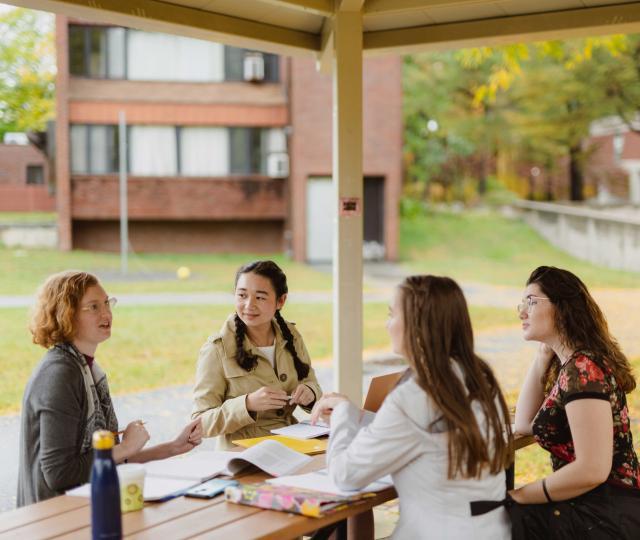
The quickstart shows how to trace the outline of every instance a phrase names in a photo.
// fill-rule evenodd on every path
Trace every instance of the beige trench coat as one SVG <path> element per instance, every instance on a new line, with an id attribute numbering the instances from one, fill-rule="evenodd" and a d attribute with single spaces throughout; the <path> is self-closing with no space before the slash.
<path id="1" fill-rule="evenodd" d="M 211 336 L 200 350 L 197 366 L 192 418 L 201 417 L 205 437 L 218 436 L 218 449 L 231 448 L 231 440 L 271 435 L 270 430 L 296 423 L 293 413 L 297 405 L 287 405 L 282 409 L 248 413 L 246 406 L 246 395 L 264 386 L 279 388 L 291 395 L 300 382 L 309 386 L 318 400 L 322 392 L 312 367 L 304 380 L 299 381 L 294 367 L 293 358 L 285 346 L 286 342 L 275 318 L 272 322 L 276 337 L 275 358 L 275 369 L 245 335 L 244 348 L 258 357 L 257 367 L 249 372 L 240 367 L 235 359 L 236 348 L 234 315 L 230 315 L 220 332 Z M 301 336 L 293 323 L 288 323 L 298 356 L 305 363 L 310 365 L 310 358 Z M 309 412 L 311 407 L 302 407 Z"/>

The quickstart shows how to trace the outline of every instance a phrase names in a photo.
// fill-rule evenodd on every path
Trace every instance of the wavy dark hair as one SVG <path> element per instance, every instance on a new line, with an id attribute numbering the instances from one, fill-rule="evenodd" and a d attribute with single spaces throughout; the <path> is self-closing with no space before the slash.
<path id="1" fill-rule="evenodd" d="M 402 310 L 404 319 L 404 348 L 418 383 L 441 412 L 442 416 L 436 421 L 444 421 L 448 434 L 448 477 L 478 478 L 486 466 L 495 475 L 510 465 L 512 441 L 508 409 L 498 383 L 489 365 L 474 352 L 473 332 L 467 304 L 462 291 L 456 282 L 450 278 L 427 275 L 407 277 L 400 285 Z M 487 422 L 486 432 L 479 426 L 472 407 L 473 400 L 480 404 Z M 464 375 L 462 379 L 456 375 L 454 359 Z"/>
<path id="2" fill-rule="evenodd" d="M 564 345 L 578 352 L 583 352 L 593 356 L 596 362 L 605 362 L 612 371 L 619 386 L 627 393 L 635 390 L 636 384 L 629 362 L 616 340 L 610 334 L 606 318 L 582 281 L 574 274 L 566 270 L 549 266 L 540 266 L 533 271 L 527 281 L 527 285 L 537 284 L 554 306 L 554 323 Z M 549 364 L 542 381 L 547 392 L 551 389 L 557 378 L 562 362 L 556 357 Z"/>
<path id="3" fill-rule="evenodd" d="M 236 287 L 241 274 L 253 273 L 268 279 L 273 287 L 277 300 L 288 293 L 288 288 L 286 275 L 276 263 L 270 260 L 262 260 L 249 263 L 240 267 L 236 273 L 235 282 Z M 236 313 L 235 318 L 236 331 L 235 336 L 237 349 L 236 358 L 238 365 L 247 371 L 253 370 L 257 365 L 258 358 L 244 348 L 244 338 L 246 334 L 246 325 Z M 275 310 L 275 318 L 286 342 L 286 348 L 292 356 L 299 382 L 303 380 L 308 376 L 309 366 L 301 360 L 295 348 L 293 336 L 279 310 Z"/>

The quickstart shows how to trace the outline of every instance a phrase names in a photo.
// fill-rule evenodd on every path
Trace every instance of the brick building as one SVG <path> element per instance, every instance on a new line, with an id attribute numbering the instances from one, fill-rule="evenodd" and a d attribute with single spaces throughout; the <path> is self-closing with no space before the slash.
<path id="1" fill-rule="evenodd" d="M 612 196 L 620 200 L 627 201 L 635 205 L 640 205 L 640 131 L 633 131 L 619 117 L 606 117 L 595 122 L 591 125 L 589 143 L 590 152 L 587 176 L 590 181 L 597 186 L 598 192 L 606 197 Z M 640 122 L 637 118 L 633 123 L 634 130 L 640 130 Z"/>
<path id="2" fill-rule="evenodd" d="M 291 252 L 296 260 L 327 260 L 331 253 L 331 236 L 326 229 L 332 225 L 331 143 L 332 133 L 331 77 L 318 73 L 312 60 L 274 56 L 188 38 L 85 23 L 57 15 L 57 124 L 56 173 L 61 248 L 119 249 L 118 120 L 121 110 L 127 117 L 128 202 L 130 243 L 135 251 L 213 251 Z M 401 117 L 401 61 L 397 56 L 364 61 L 364 206 L 365 254 L 393 259 L 397 257 L 398 213 L 401 179 L 402 122 Z"/>
<path id="3" fill-rule="evenodd" d="M 48 184 L 49 165 L 46 156 L 38 149 L 27 141 L 25 135 L 25 140 L 18 143 L 0 144 L 0 212 L 24 212 L 41 211 L 50 212 L 55 210 L 55 198 L 52 190 Z"/>

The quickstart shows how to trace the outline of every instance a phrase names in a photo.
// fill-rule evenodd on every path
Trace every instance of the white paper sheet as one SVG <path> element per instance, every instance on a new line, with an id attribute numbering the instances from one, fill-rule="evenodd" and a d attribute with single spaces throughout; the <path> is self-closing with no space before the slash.
<path id="1" fill-rule="evenodd" d="M 225 472 L 227 463 L 230 459 L 237 456 L 238 452 L 220 451 L 201 451 L 161 460 L 152 461 L 144 464 L 147 476 L 186 479 L 190 479 L 199 482 L 203 482 Z"/>
<path id="2" fill-rule="evenodd" d="M 148 502 L 157 501 L 181 495 L 186 490 L 200 483 L 197 481 L 181 479 L 157 477 L 146 477 L 144 487 L 144 500 Z M 66 492 L 66 495 L 82 497 L 91 497 L 91 485 L 88 483 Z"/>
<path id="3" fill-rule="evenodd" d="M 301 439 L 310 439 L 319 437 L 330 434 L 330 427 L 323 425 L 313 425 L 303 422 L 294 424 L 284 427 L 271 430 L 272 433 L 285 436 Z"/>
<path id="4" fill-rule="evenodd" d="M 267 480 L 267 482 L 277 485 L 282 485 L 311 490 L 347 497 L 363 493 L 381 491 L 393 486 L 393 483 L 390 474 L 370 484 L 359 490 L 342 490 L 337 487 L 328 474 L 326 469 L 322 470 L 300 475 L 285 476 Z"/>

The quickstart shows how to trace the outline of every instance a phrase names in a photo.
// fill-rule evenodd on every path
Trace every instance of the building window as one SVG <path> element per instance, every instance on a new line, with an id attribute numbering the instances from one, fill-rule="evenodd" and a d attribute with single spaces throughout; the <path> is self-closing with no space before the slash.
<path id="1" fill-rule="evenodd" d="M 269 155 L 286 153 L 286 135 L 282 128 L 251 128 L 148 126 L 133 125 L 128 128 L 129 173 L 138 176 L 172 177 L 179 176 L 196 176 L 203 177 L 226 176 L 230 174 L 245 175 L 258 174 L 265 175 L 269 173 L 267 166 Z M 71 144 L 71 174 L 109 174 L 118 172 L 118 127 L 113 125 L 76 125 L 71 126 L 70 134 Z"/>
<path id="2" fill-rule="evenodd" d="M 225 49 L 225 80 L 230 81 L 245 81 L 245 68 L 244 64 L 246 55 L 254 53 L 255 51 L 239 48 L 227 46 Z M 261 53 L 264 63 L 264 81 L 271 82 L 275 82 L 279 81 L 279 56 L 267 53 Z"/>
<path id="3" fill-rule="evenodd" d="M 72 75 L 94 78 L 101 78 L 120 79 L 125 78 L 126 29 L 117 27 L 106 27 L 70 25 L 69 30 L 69 57 L 70 71 Z"/>
<path id="4" fill-rule="evenodd" d="M 177 145 L 177 132 L 174 126 L 132 126 L 129 130 L 129 155 L 130 171 L 132 175 L 147 176 L 176 176 L 178 172 Z"/>
<path id="5" fill-rule="evenodd" d="M 72 125 L 70 130 L 71 148 L 71 170 L 73 174 L 107 174 L 117 172 L 118 168 L 118 134 L 117 127 L 112 125 Z"/>
<path id="6" fill-rule="evenodd" d="M 201 127 L 184 127 L 179 129 L 180 163 L 180 173 L 186 176 L 220 176 L 227 175 L 229 171 L 229 132 L 227 128 Z"/>
<path id="7" fill-rule="evenodd" d="M 30 185 L 44 185 L 44 169 L 42 165 L 28 165 L 26 169 L 26 183 Z"/>
<path id="8" fill-rule="evenodd" d="M 147 32 L 117 27 L 69 25 L 69 56 L 70 74 L 80 77 L 156 81 L 212 82 L 245 81 L 245 55 L 255 55 L 255 51 L 233 47 L 228 47 L 218 43 L 167 34 Z M 258 53 L 264 65 L 264 81 L 276 83 L 279 79 L 279 56 L 267 53 Z"/>
<path id="9" fill-rule="evenodd" d="M 134 80 L 210 82 L 224 81 L 224 46 L 217 43 L 178 36 L 133 30 L 129 30 L 127 46 L 128 50 L 127 61 L 128 78 Z"/>
<path id="10" fill-rule="evenodd" d="M 266 174 L 266 166 L 264 137 L 263 135 L 265 131 L 259 128 L 230 128 L 230 174 Z"/>

